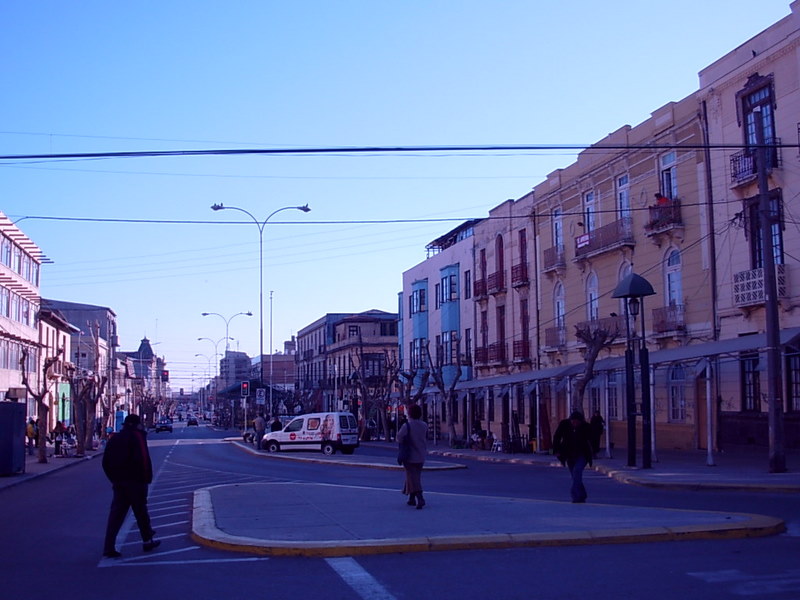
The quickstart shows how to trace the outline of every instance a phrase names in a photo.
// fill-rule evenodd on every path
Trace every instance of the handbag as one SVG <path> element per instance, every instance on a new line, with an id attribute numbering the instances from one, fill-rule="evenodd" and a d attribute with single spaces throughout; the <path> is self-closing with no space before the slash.
<path id="1" fill-rule="evenodd" d="M 411 450 L 411 439 L 410 424 L 406 424 L 407 429 L 407 433 L 406 435 L 399 444 L 397 461 L 398 465 L 402 465 L 407 462 L 410 456 Z"/>

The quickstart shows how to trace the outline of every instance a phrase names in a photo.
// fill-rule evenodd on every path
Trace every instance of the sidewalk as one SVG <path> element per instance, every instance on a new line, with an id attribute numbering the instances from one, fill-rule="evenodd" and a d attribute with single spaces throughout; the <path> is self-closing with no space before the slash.
<path id="1" fill-rule="evenodd" d="M 54 471 L 62 469 L 102 455 L 102 450 L 88 451 L 84 457 L 77 457 L 73 456 L 65 457 L 57 457 L 52 455 L 53 449 L 49 445 L 47 449 L 48 455 L 48 462 L 44 464 L 38 462 L 38 450 L 32 455 L 27 454 L 27 448 L 25 455 L 25 465 L 24 472 L 22 473 L 0 477 L 0 491 L 48 474 Z"/>

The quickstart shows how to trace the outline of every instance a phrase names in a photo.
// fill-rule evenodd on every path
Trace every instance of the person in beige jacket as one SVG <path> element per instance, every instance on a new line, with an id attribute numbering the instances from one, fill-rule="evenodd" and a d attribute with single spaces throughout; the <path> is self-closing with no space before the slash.
<path id="1" fill-rule="evenodd" d="M 428 425 L 421 420 L 422 410 L 419 405 L 414 404 L 409 407 L 409 419 L 400 429 L 397 435 L 398 444 L 402 445 L 407 437 L 410 444 L 410 449 L 408 457 L 403 464 L 405 471 L 405 482 L 403 492 L 409 496 L 407 504 L 414 506 L 418 509 L 422 509 L 426 503 L 423 497 L 423 491 L 421 481 L 421 474 L 427 454 L 427 433 Z"/>

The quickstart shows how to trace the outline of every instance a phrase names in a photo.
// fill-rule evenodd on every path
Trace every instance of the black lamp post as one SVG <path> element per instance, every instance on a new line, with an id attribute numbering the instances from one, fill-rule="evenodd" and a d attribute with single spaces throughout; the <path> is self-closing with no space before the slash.
<path id="1" fill-rule="evenodd" d="M 626 343 L 625 359 L 628 448 L 628 466 L 636 466 L 636 416 L 634 370 L 634 346 L 631 328 L 631 316 L 635 327 L 636 316 L 641 312 L 640 361 L 642 392 L 642 418 L 643 468 L 651 468 L 651 418 L 650 395 L 649 353 L 646 346 L 644 321 L 643 298 L 655 294 L 653 287 L 646 279 L 634 273 L 630 273 L 615 288 L 612 297 L 625 299 L 626 331 Z"/>

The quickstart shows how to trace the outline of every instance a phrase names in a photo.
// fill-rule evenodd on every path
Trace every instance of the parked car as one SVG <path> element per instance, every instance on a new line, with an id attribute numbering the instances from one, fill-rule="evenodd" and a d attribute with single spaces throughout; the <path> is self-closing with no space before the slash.
<path id="1" fill-rule="evenodd" d="M 158 433 L 164 431 L 173 432 L 173 427 L 172 423 L 170 419 L 160 419 L 155 426 L 155 432 Z"/>
<path id="2" fill-rule="evenodd" d="M 192 416 L 187 418 L 187 426 L 199 426 L 198 420 L 196 417 Z"/>
<path id="3" fill-rule="evenodd" d="M 326 455 L 333 455 L 338 449 L 344 454 L 352 454 L 359 444 L 358 437 L 358 428 L 355 418 L 351 413 L 343 412 L 334 412 L 330 413 L 312 413 L 295 417 L 280 431 L 267 433 L 262 439 L 261 447 L 270 452 L 277 452 L 283 450 L 317 450 Z"/>

